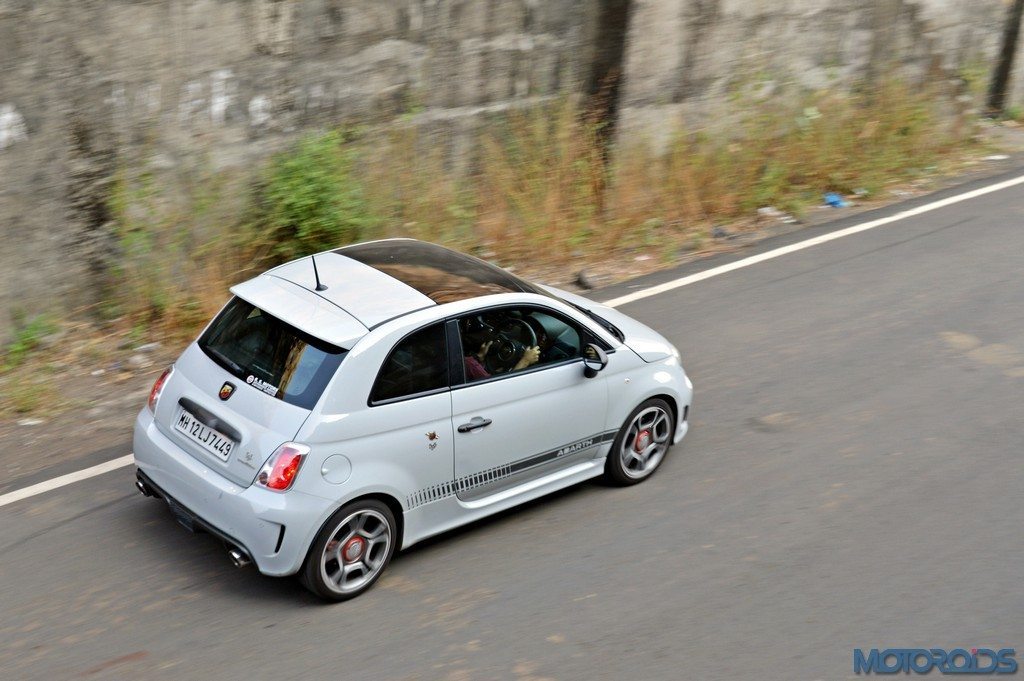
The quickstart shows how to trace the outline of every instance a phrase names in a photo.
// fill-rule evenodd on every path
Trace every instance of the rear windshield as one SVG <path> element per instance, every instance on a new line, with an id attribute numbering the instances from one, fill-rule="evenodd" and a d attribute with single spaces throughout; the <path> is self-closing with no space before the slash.
<path id="1" fill-rule="evenodd" d="M 307 409 L 313 408 L 347 351 L 319 340 L 266 313 L 248 302 L 236 297 L 231 300 L 198 341 L 200 348 L 215 362 L 247 384 L 285 402 Z"/>

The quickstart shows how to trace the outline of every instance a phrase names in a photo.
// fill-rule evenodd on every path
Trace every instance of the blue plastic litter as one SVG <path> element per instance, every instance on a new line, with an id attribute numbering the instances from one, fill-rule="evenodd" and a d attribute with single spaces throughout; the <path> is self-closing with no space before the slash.
<path id="1" fill-rule="evenodd" d="M 824 200 L 827 205 L 837 208 L 841 208 L 849 206 L 849 203 L 842 198 L 839 194 L 832 192 L 824 193 Z"/>

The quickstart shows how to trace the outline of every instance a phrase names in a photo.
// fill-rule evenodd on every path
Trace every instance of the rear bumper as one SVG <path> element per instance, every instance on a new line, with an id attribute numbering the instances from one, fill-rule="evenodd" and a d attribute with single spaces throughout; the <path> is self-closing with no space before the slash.
<path id="1" fill-rule="evenodd" d="M 331 501 L 294 490 L 282 494 L 256 487 L 242 487 L 225 478 L 184 451 L 157 429 L 148 410 L 143 409 L 136 420 L 133 441 L 134 454 L 140 480 L 168 502 L 180 523 L 207 531 L 246 554 L 263 574 L 278 576 L 292 574 L 299 570 L 321 519 L 329 510 Z"/>
<path id="2" fill-rule="evenodd" d="M 220 530 L 207 522 L 171 496 L 138 468 L 136 474 L 140 489 L 146 495 L 165 500 L 168 504 L 179 523 L 190 531 L 204 531 L 221 539 L 229 549 L 233 549 L 240 552 L 247 561 L 252 561 L 251 554 L 242 542 Z M 279 537 L 283 539 L 284 529 L 283 525 Z"/>

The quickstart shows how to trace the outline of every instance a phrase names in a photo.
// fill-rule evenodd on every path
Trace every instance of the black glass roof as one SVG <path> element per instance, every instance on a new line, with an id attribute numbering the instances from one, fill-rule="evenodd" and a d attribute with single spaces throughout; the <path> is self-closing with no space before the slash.
<path id="1" fill-rule="evenodd" d="M 387 274 L 413 288 L 439 304 L 496 293 L 527 292 L 548 295 L 544 291 L 500 268 L 479 259 L 430 243 L 414 240 L 399 239 L 366 243 L 337 249 L 335 253 L 350 258 Z"/>

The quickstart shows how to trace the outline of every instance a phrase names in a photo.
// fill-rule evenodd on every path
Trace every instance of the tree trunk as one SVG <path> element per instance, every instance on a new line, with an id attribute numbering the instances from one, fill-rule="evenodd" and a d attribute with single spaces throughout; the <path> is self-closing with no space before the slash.
<path id="1" fill-rule="evenodd" d="M 617 118 L 619 93 L 622 76 L 626 35 L 628 29 L 631 0 L 600 0 L 597 4 L 598 13 L 593 58 L 585 85 L 588 97 L 587 114 L 591 121 L 600 124 L 599 133 L 602 142 L 606 144 L 612 139 Z"/>
<path id="2" fill-rule="evenodd" d="M 1005 107 L 1005 101 L 1018 40 L 1022 16 L 1024 12 L 1024 0 L 1015 0 L 1008 11 L 999 58 L 996 66 L 988 95 L 987 108 L 988 115 L 994 117 L 1001 115 Z"/>

